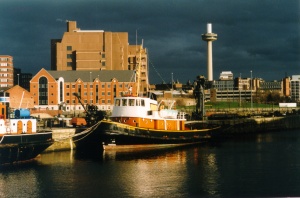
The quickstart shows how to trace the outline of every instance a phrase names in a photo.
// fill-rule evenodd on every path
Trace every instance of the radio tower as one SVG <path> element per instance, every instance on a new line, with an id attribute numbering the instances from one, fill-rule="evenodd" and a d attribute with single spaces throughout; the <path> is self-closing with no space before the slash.
<path id="1" fill-rule="evenodd" d="M 212 42 L 216 40 L 217 40 L 217 34 L 213 33 L 212 32 L 212 25 L 213 24 L 209 23 L 207 25 L 207 33 L 203 34 L 202 35 L 202 40 L 207 41 L 207 46 L 208 50 L 207 55 L 207 73 L 208 81 L 212 81 L 213 79 L 213 72 L 212 55 Z"/>

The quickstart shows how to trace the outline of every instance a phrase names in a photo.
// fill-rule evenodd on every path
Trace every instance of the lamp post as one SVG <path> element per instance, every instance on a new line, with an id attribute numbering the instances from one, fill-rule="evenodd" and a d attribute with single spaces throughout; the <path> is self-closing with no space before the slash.
<path id="1" fill-rule="evenodd" d="M 252 69 L 250 72 L 251 74 L 250 83 L 251 97 L 251 112 L 253 107 L 252 94 Z"/>
<path id="2" fill-rule="evenodd" d="M 17 74 L 18 78 L 18 86 L 19 84 L 19 74 Z"/>
<path id="3" fill-rule="evenodd" d="M 171 94 L 173 98 L 173 71 L 171 74 Z"/>

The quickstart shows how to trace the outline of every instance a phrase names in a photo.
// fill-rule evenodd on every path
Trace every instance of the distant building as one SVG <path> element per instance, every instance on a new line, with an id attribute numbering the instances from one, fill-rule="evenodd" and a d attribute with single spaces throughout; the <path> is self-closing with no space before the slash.
<path id="1" fill-rule="evenodd" d="M 299 102 L 300 100 L 300 75 L 292 75 L 291 82 L 291 99 L 294 101 Z"/>
<path id="2" fill-rule="evenodd" d="M 102 110 L 110 110 L 113 104 L 114 97 L 119 96 L 123 93 L 128 91 L 131 86 L 133 94 L 136 94 L 137 84 L 134 80 L 135 78 L 135 72 L 131 70 L 117 71 L 106 70 L 90 71 L 54 71 L 42 69 L 30 80 L 30 93 L 33 94 L 35 108 L 40 109 L 58 110 L 63 109 L 68 112 L 74 111 L 83 111 L 83 107 L 78 100 L 73 94 L 75 93 L 79 94 L 84 105 L 89 104 L 95 105 Z"/>
<path id="3" fill-rule="evenodd" d="M 230 71 L 222 71 L 220 75 L 219 80 L 233 80 L 233 73 Z"/>
<path id="4" fill-rule="evenodd" d="M 278 81 L 262 81 L 264 82 L 260 82 L 260 86 L 259 89 L 265 91 L 276 91 L 282 93 L 282 82 Z"/>
<path id="5" fill-rule="evenodd" d="M 80 30 L 77 26 L 76 21 L 67 21 L 67 33 L 66 31 L 61 39 L 51 39 L 51 69 L 59 71 L 69 71 L 73 70 L 78 71 L 88 71 L 111 70 L 137 70 L 137 66 L 140 66 L 136 77 L 140 79 L 140 92 L 146 92 L 148 88 L 148 69 L 147 50 L 141 45 L 129 45 L 128 36 L 128 32 L 109 32 L 102 30 Z"/>
<path id="6" fill-rule="evenodd" d="M 0 87 L 12 87 L 13 85 L 13 77 L 14 79 L 13 72 L 13 57 L 8 55 L 0 55 Z"/>
<path id="7" fill-rule="evenodd" d="M 30 81 L 32 77 L 32 74 L 30 73 L 23 73 L 22 74 L 21 69 L 17 68 L 14 68 L 14 85 L 18 85 L 27 90 L 28 92 L 30 89 Z"/>
<path id="8" fill-rule="evenodd" d="M 285 77 L 282 81 L 282 83 L 283 95 L 288 97 L 288 95 L 289 97 L 291 93 L 289 92 L 291 91 L 290 88 L 291 90 L 290 86 L 291 82 L 289 81 L 291 80 L 290 77 Z"/>
<path id="9" fill-rule="evenodd" d="M 234 90 L 234 81 L 232 80 L 216 80 L 212 81 L 212 86 L 211 88 L 219 90 Z"/>
<path id="10" fill-rule="evenodd" d="M 239 78 L 235 78 L 235 86 L 237 90 L 250 90 L 250 83 L 251 79 L 249 78 L 245 78 L 237 77 Z"/>

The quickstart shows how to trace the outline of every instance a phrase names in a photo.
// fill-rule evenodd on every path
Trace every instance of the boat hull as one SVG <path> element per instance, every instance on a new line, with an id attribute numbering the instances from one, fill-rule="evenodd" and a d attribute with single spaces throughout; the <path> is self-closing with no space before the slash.
<path id="1" fill-rule="evenodd" d="M 127 148 L 131 145 L 135 145 L 147 147 L 154 145 L 154 147 L 162 147 L 158 145 L 178 146 L 179 145 L 199 143 L 206 141 L 211 138 L 212 133 L 219 128 L 208 128 L 188 130 L 177 131 L 173 130 L 158 130 L 136 127 L 131 126 L 117 122 L 111 121 L 102 121 L 97 127 L 93 129 L 89 132 L 81 135 L 79 134 L 72 138 L 76 146 L 76 149 L 82 150 L 101 149 L 108 148 L 112 146 L 112 148 Z"/>
<path id="2" fill-rule="evenodd" d="M 23 134 L 7 135 L 3 135 L 3 136 L 0 142 L 0 165 L 9 164 L 30 160 L 36 157 L 51 145 L 53 144 L 52 133 L 53 132 L 45 132 L 45 133 Z"/>

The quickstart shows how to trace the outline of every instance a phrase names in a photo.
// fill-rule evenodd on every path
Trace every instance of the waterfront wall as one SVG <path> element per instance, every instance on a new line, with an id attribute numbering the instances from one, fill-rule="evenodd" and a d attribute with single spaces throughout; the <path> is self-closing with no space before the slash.
<path id="1" fill-rule="evenodd" d="M 215 120 L 209 121 L 215 124 L 218 124 L 222 126 L 221 136 L 225 136 L 229 135 L 230 136 L 239 134 L 252 133 L 259 133 L 277 131 L 295 129 L 299 129 L 300 127 L 300 115 L 289 115 L 291 116 L 271 117 L 247 118 L 240 119 L 222 120 Z"/>
<path id="2" fill-rule="evenodd" d="M 49 152 L 67 150 L 71 150 L 75 148 L 75 145 L 72 140 L 72 137 L 78 129 L 74 128 L 53 128 L 52 130 L 51 128 L 53 135 L 52 133 L 52 138 L 55 140 L 54 144 L 49 147 L 45 150 L 45 152 Z"/>

